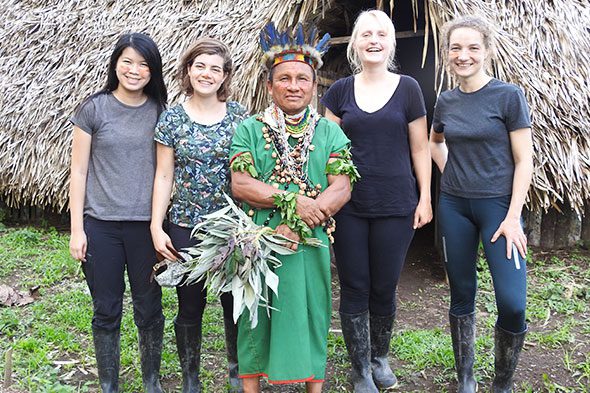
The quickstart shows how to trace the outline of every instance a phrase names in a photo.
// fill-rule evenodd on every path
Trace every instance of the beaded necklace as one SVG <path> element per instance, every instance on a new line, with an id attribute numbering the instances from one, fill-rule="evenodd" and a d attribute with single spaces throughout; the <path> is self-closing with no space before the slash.
<path id="1" fill-rule="evenodd" d="M 294 137 L 302 136 L 309 124 L 310 114 L 311 112 L 308 106 L 305 110 L 298 114 L 292 116 L 285 114 L 284 115 L 286 130 L 290 135 Z"/>
<path id="2" fill-rule="evenodd" d="M 316 148 L 311 142 L 313 138 L 315 127 L 321 116 L 314 109 L 308 106 L 300 115 L 292 116 L 290 120 L 292 123 L 297 117 L 302 125 L 301 130 L 298 134 L 292 134 L 287 131 L 287 117 L 282 110 L 272 103 L 264 112 L 260 114 L 258 120 L 265 124 L 261 131 L 266 142 L 265 149 L 269 150 L 274 147 L 271 155 L 275 160 L 275 165 L 269 179 L 274 187 L 287 190 L 291 183 L 297 184 L 299 188 L 299 193 L 313 198 L 320 194 L 321 184 L 312 185 L 307 175 L 307 169 L 309 153 Z M 276 207 L 270 213 L 263 225 L 267 225 L 276 212 Z M 290 136 L 295 139 L 295 144 L 291 145 L 289 141 Z"/>
<path id="3" fill-rule="evenodd" d="M 304 115 L 307 119 L 298 135 L 292 135 L 287 132 L 287 126 L 285 116 L 282 110 L 273 103 L 262 115 L 261 121 L 266 124 L 263 128 L 263 136 L 267 143 L 264 148 L 268 150 L 274 145 L 272 157 L 276 159 L 276 164 L 272 174 L 270 180 L 277 183 L 285 184 L 293 183 L 298 185 L 303 195 L 310 184 L 308 184 L 307 168 L 310 152 L 316 148 L 312 143 L 316 124 L 320 117 L 313 109 L 309 107 L 304 111 L 309 113 Z M 291 137 L 295 139 L 295 143 L 293 145 L 288 141 Z"/>
<path id="4" fill-rule="evenodd" d="M 271 155 L 275 160 L 275 165 L 269 179 L 274 187 L 288 190 L 290 183 L 298 185 L 300 194 L 315 198 L 321 193 L 321 184 L 312 184 L 307 174 L 307 170 L 310 153 L 316 148 L 312 143 L 316 125 L 321 117 L 310 105 L 300 114 L 293 116 L 285 115 L 282 110 L 273 103 L 259 116 L 258 120 L 265 124 L 262 129 L 266 143 L 264 149 L 269 150 L 274 147 Z M 328 233 L 331 242 L 333 242 L 332 234 L 335 226 L 335 221 L 331 218 L 324 224 L 324 231 Z M 266 227 L 277 211 L 276 206 L 269 214 L 264 223 Z M 289 123 L 297 123 L 298 134 L 289 131 Z M 295 138 L 295 144 L 289 143 L 289 138 Z"/>

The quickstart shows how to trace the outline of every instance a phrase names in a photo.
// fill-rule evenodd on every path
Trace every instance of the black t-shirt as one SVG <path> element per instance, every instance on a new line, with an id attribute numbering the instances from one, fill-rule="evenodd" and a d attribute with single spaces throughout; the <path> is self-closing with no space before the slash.
<path id="1" fill-rule="evenodd" d="M 409 76 L 401 75 L 399 84 L 389 101 L 380 109 L 371 113 L 365 112 L 358 107 L 354 95 L 354 77 L 350 76 L 339 80 L 332 85 L 320 101 L 333 113 L 342 120 L 341 127 L 351 141 L 353 160 L 362 178 L 354 185 L 350 202 L 341 211 L 365 217 L 404 216 L 413 213 L 418 201 L 416 182 L 412 169 L 408 132 L 408 123 L 426 114 L 423 96 L 418 83 Z"/>
<path id="2" fill-rule="evenodd" d="M 441 191 L 464 198 L 486 198 L 510 195 L 512 191 L 514 164 L 509 134 L 512 131 L 531 127 L 530 117 L 524 94 L 518 86 L 492 78 L 483 88 L 471 93 L 466 93 L 457 88 L 442 93 L 438 99 L 433 118 L 433 130 L 438 133 L 443 132 L 448 149 L 448 158 L 441 181 Z"/>

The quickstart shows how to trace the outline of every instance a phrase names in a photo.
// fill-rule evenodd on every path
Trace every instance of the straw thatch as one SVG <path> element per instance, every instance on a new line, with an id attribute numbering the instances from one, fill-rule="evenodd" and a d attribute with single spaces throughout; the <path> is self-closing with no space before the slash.
<path id="1" fill-rule="evenodd" d="M 82 99 L 98 89 L 105 82 L 107 62 L 114 43 L 121 32 L 138 31 L 147 32 L 158 44 L 163 57 L 167 84 L 170 88 L 170 103 L 179 100 L 177 85 L 172 80 L 177 58 L 188 45 L 196 39 L 205 35 L 221 38 L 231 47 L 237 70 L 235 77 L 235 98 L 250 108 L 261 107 L 266 97 L 254 94 L 260 81 L 258 33 L 269 20 L 274 20 L 281 27 L 309 18 L 326 4 L 326 0 L 295 0 L 271 2 L 263 0 L 223 0 L 207 1 L 187 0 L 142 2 L 138 0 L 120 1 L 111 0 L 11 1 L 0 1 L 0 85 L 2 92 L 0 99 L 0 191 L 9 206 L 21 206 L 27 204 L 53 207 L 61 211 L 67 204 L 71 127 L 67 120 Z"/>
<path id="2" fill-rule="evenodd" d="M 590 198 L 590 0 L 538 1 L 474 1 L 428 0 L 428 16 L 436 33 L 443 23 L 456 15 L 477 14 L 488 18 L 497 27 L 497 60 L 493 65 L 495 75 L 499 78 L 517 84 L 523 88 L 532 111 L 535 158 L 535 170 L 532 189 L 529 195 L 531 207 L 535 209 L 569 205 L 579 214 L 584 213 L 584 201 Z M 441 76 L 444 71 L 441 66 Z"/>
<path id="3" fill-rule="evenodd" d="M 138 0 L 62 0 L 58 2 L 43 0 L 0 0 L 0 87 L 0 192 L 9 206 L 36 205 L 62 209 L 66 206 L 71 128 L 67 120 L 79 102 L 104 82 L 107 59 L 118 35 L 125 31 L 145 31 L 160 45 L 172 103 L 179 99 L 177 87 L 171 78 L 179 54 L 195 39 L 205 34 L 221 38 L 232 48 L 236 67 L 234 98 L 257 110 L 265 104 L 257 40 L 258 32 L 267 21 L 273 20 L 281 26 L 322 16 L 335 0 L 295 0 L 270 2 L 261 0 L 182 0 L 142 2 Z M 483 14 L 496 24 L 499 32 L 498 59 L 494 64 L 495 75 L 523 87 L 534 116 L 535 161 L 536 169 L 531 194 L 531 207 L 538 208 L 564 203 L 581 212 L 585 200 L 590 198 L 590 63 L 590 5 L 588 0 L 564 0 L 557 2 L 486 0 L 477 1 L 423 0 L 426 5 L 426 30 L 436 37 L 442 24 L 454 15 L 472 13 Z M 391 8 L 395 2 L 379 0 L 382 7 Z M 416 13 L 419 1 L 411 0 Z"/>

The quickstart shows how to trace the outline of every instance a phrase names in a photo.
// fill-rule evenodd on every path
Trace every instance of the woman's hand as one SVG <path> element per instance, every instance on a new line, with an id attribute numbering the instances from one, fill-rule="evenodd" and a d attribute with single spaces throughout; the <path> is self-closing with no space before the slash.
<path id="1" fill-rule="evenodd" d="M 157 228 L 150 228 L 152 236 L 152 239 L 155 250 L 165 258 L 171 261 L 175 261 L 178 259 L 175 255 L 176 251 L 169 236 L 161 227 Z"/>
<path id="2" fill-rule="evenodd" d="M 82 262 L 86 262 L 87 241 L 87 237 L 84 231 L 72 231 L 69 244 L 70 253 L 73 258 Z"/>
<path id="3" fill-rule="evenodd" d="M 429 223 L 433 217 L 432 207 L 430 201 L 420 200 L 417 206 L 414 214 L 414 218 L 413 229 L 418 229 Z"/>
<path id="4" fill-rule="evenodd" d="M 279 235 L 281 235 L 293 241 L 284 246 L 288 248 L 296 252 L 298 245 L 297 243 L 301 240 L 297 233 L 293 232 L 286 224 L 280 224 L 275 230 L 275 232 Z"/>
<path id="5" fill-rule="evenodd" d="M 522 258 L 526 258 L 527 250 L 527 238 L 523 231 L 519 218 L 508 218 L 507 216 L 491 238 L 491 242 L 494 243 L 502 234 L 506 239 L 506 255 L 507 259 L 512 259 L 512 246 L 514 245 L 522 257 Z"/>

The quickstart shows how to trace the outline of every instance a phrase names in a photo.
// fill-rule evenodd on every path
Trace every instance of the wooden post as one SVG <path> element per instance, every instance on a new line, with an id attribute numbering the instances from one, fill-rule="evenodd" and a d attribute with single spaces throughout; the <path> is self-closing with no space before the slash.
<path id="1" fill-rule="evenodd" d="M 555 229 L 558 212 L 554 209 L 549 209 L 543 216 L 541 224 L 541 236 L 540 247 L 546 249 L 552 249 L 554 246 L 554 241 Z"/>
<path id="2" fill-rule="evenodd" d="M 562 213 L 557 213 L 554 231 L 554 241 L 553 248 L 566 248 L 575 244 L 580 237 L 581 225 L 580 217 L 571 209 L 569 205 L 561 205 Z"/>
<path id="3" fill-rule="evenodd" d="M 541 226 L 543 215 L 542 209 L 535 211 L 524 210 L 523 217 L 525 225 L 525 231 L 529 245 L 537 247 L 541 245 Z"/>
<path id="4" fill-rule="evenodd" d="M 586 200 L 585 202 L 584 217 L 582 218 L 580 239 L 582 244 L 585 248 L 590 248 L 590 201 Z"/>

